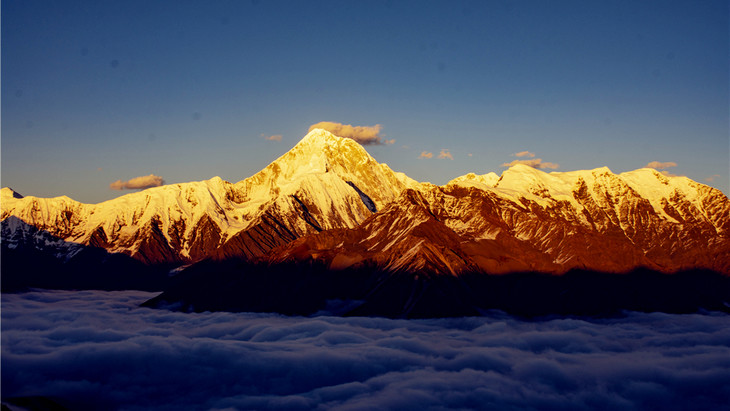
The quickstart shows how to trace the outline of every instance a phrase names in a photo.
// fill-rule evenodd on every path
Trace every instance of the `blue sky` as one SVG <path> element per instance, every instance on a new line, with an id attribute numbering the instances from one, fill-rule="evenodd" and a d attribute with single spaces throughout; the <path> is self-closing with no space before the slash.
<path id="1" fill-rule="evenodd" d="M 64 195 L 92 204 L 126 193 L 110 189 L 110 183 L 153 174 L 173 183 L 207 179 L 217 175 L 234 182 L 250 176 L 293 146 L 315 122 L 328 121 L 361 126 L 382 125 L 380 136 L 396 143 L 366 147 L 377 160 L 418 180 L 442 184 L 463 173 L 502 172 L 517 152 L 528 151 L 566 171 L 607 166 L 616 173 L 640 168 L 653 161 L 677 164 L 665 170 L 730 192 L 730 144 L 728 136 L 729 11 L 727 1 L 556 1 L 476 1 L 472 2 L 382 1 L 177 1 L 2 1 L 2 183 L 24 194 L 45 197 Z M 454 160 L 436 158 L 444 149 Z M 423 151 L 434 153 L 431 159 L 418 158 Z M 270 135 L 282 135 L 280 142 L 264 139 Z"/>

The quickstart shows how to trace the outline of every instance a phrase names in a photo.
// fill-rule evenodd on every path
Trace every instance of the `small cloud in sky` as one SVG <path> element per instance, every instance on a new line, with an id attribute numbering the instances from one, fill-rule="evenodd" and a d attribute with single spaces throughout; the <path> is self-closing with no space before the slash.
<path id="1" fill-rule="evenodd" d="M 649 168 L 653 168 L 659 170 L 665 169 L 678 166 L 676 162 L 668 162 L 650 161 L 645 167 Z"/>
<path id="2" fill-rule="evenodd" d="M 534 158 L 535 156 L 535 154 L 531 152 L 527 151 L 523 151 L 519 152 L 512 154 L 517 157 L 527 157 Z"/>
<path id="3" fill-rule="evenodd" d="M 422 151 L 418 158 L 421 159 L 429 159 L 433 157 L 433 153 L 431 152 L 426 151 Z"/>
<path id="4" fill-rule="evenodd" d="M 110 188 L 114 190 L 133 189 L 142 189 L 160 186 L 164 184 L 164 181 L 162 177 L 151 174 L 150 175 L 137 177 L 131 179 L 127 181 L 118 180 L 110 184 Z"/>
<path id="5" fill-rule="evenodd" d="M 263 138 L 268 141 L 280 141 L 282 140 L 282 136 L 281 134 L 267 135 L 262 133 L 261 136 Z"/>
<path id="6" fill-rule="evenodd" d="M 549 162 L 545 162 L 540 158 L 534 158 L 536 159 L 522 160 L 514 160 L 508 163 L 503 163 L 502 166 L 506 167 L 510 167 L 515 165 L 520 164 L 526 165 L 538 169 L 555 169 L 559 168 L 559 164 Z"/>
<path id="7" fill-rule="evenodd" d="M 468 157 L 472 157 L 474 155 L 472 153 L 468 153 L 467 155 Z"/>
<path id="8" fill-rule="evenodd" d="M 442 149 L 439 154 L 437 158 L 440 159 L 449 159 L 453 160 L 453 157 L 449 150 Z"/>
<path id="9" fill-rule="evenodd" d="M 382 141 L 380 134 L 382 127 L 379 123 L 373 126 L 357 126 L 347 125 L 340 123 L 324 121 L 312 125 L 309 127 L 309 131 L 318 128 L 328 131 L 340 137 L 349 138 L 354 140 L 363 145 L 376 145 L 391 144 L 396 140 L 390 140 Z"/>
<path id="10" fill-rule="evenodd" d="M 674 162 L 667 162 L 651 161 L 644 167 L 656 169 L 658 171 L 662 174 L 668 177 L 676 177 L 677 175 L 670 172 L 666 170 L 667 168 L 676 167 L 678 163 Z"/>
<path id="11" fill-rule="evenodd" d="M 387 145 L 391 145 L 395 143 L 396 141 L 395 139 L 391 139 L 389 140 L 385 140 L 384 139 L 383 144 Z"/>
<path id="12" fill-rule="evenodd" d="M 722 176 L 718 174 L 715 174 L 706 178 L 705 179 L 706 182 L 712 182 L 716 179 L 722 177 Z"/>

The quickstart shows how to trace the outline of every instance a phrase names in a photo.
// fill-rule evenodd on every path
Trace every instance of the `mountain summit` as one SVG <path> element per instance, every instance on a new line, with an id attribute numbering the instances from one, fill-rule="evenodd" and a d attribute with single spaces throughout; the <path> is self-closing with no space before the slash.
<path id="1" fill-rule="evenodd" d="M 248 258 L 261 257 L 275 247 L 283 245 L 299 237 L 324 230 L 339 228 L 354 228 L 369 216 L 395 199 L 402 189 L 419 184 L 402 173 L 395 173 L 387 165 L 378 163 L 354 140 L 338 137 L 322 129 L 314 129 L 289 151 L 255 175 L 234 185 L 236 196 L 231 199 L 235 203 L 245 205 L 247 212 L 241 216 L 246 223 L 245 228 L 228 237 L 211 255 L 216 258 L 244 256 Z"/>
<path id="2" fill-rule="evenodd" d="M 404 187 L 414 186 L 419 184 L 402 173 L 395 173 L 387 165 L 379 163 L 367 153 L 361 145 L 351 139 L 338 137 L 322 129 L 314 129 L 289 151 L 255 175 L 240 182 L 235 185 L 236 190 L 241 193 L 248 202 L 269 201 L 282 195 L 293 195 L 305 188 L 309 188 L 324 194 L 332 190 L 338 191 L 348 196 L 355 192 L 369 211 L 374 212 L 394 199 Z M 318 191 L 316 187 L 306 187 L 312 184 L 325 184 Z"/>
<path id="3" fill-rule="evenodd" d="M 353 267 L 375 267 L 383 271 L 457 275 L 462 272 L 505 273 L 519 271 L 562 273 L 572 269 L 624 272 L 640 266 L 665 272 L 702 267 L 730 274 L 730 201 L 718 190 L 682 177 L 668 177 L 648 168 L 614 175 L 607 167 L 581 171 L 548 173 L 522 165 L 513 166 L 498 176 L 494 174 L 460 176 L 443 186 L 420 183 L 377 162 L 354 140 L 338 137 L 322 129 L 314 129 L 289 151 L 251 177 L 233 184 L 217 177 L 204 181 L 155 187 L 98 204 L 83 204 L 66 197 L 49 198 L 23 197 L 8 188 L 2 188 L 2 243 L 4 260 L 27 250 L 44 253 L 64 263 L 73 262 L 76 255 L 88 248 L 129 256 L 145 264 L 187 265 L 206 259 L 224 260 L 231 258 L 273 263 L 320 262 L 334 269 Z"/>
<path id="4" fill-rule="evenodd" d="M 404 188 L 417 185 L 415 181 L 375 161 L 356 141 L 338 137 L 324 130 L 316 129 L 308 133 L 296 146 L 255 175 L 233 184 L 216 177 L 206 181 L 167 185 L 129 194 L 98 204 L 82 204 L 67 197 L 47 198 L 25 197 L 20 199 L 9 189 L 3 189 L 2 220 L 13 217 L 58 239 L 57 255 L 68 255 L 79 246 L 99 247 L 113 253 L 123 253 L 148 264 L 168 263 L 187 264 L 209 257 L 220 258 L 239 256 L 250 258 L 262 256 L 273 248 L 305 235 L 331 228 L 352 228 L 394 199 Z M 24 247 L 45 247 L 46 239 L 17 232 L 23 225 L 7 223 L 2 228 L 3 244 L 9 248 Z"/>

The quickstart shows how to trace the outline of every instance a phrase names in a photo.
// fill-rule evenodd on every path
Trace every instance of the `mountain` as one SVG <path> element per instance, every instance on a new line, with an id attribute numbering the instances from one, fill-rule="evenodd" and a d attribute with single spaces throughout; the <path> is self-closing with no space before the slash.
<path id="1" fill-rule="evenodd" d="M 315 128 L 288 152 L 254 175 L 234 184 L 217 177 L 204 181 L 156 187 L 97 204 L 83 204 L 66 197 L 49 198 L 25 197 L 8 188 L 2 188 L 2 253 L 14 251 L 17 256 L 40 252 L 67 263 L 89 248 L 130 257 L 147 265 L 184 266 L 207 259 L 218 260 L 236 259 L 265 264 L 315 263 L 336 270 L 370 267 L 380 272 L 459 275 L 466 272 L 506 273 L 527 271 L 558 274 L 576 269 L 609 272 L 626 272 L 639 267 L 664 272 L 701 268 L 730 274 L 730 201 L 720 191 L 683 177 L 669 177 L 649 168 L 614 175 L 607 167 L 583 171 L 546 173 L 524 165 L 515 165 L 498 176 L 494 174 L 460 176 L 444 186 L 420 183 L 377 162 L 356 142 Z"/>
<path id="2" fill-rule="evenodd" d="M 378 163 L 354 140 L 338 137 L 319 128 L 310 132 L 292 149 L 255 175 L 236 184 L 233 191 L 239 195 L 231 199 L 234 203 L 245 204 L 249 211 L 240 217 L 246 224 L 244 228 L 229 236 L 212 255 L 219 259 L 241 256 L 252 258 L 262 256 L 275 247 L 283 245 L 297 238 L 324 230 L 355 227 L 371 215 L 389 204 L 404 188 L 416 186 L 417 182 L 404 174 L 394 172 L 385 164 Z"/>
<path id="3" fill-rule="evenodd" d="M 2 188 L 2 246 L 10 249 L 23 248 L 44 249 L 65 260 L 70 260 L 84 247 L 97 247 L 112 253 L 123 253 L 147 264 L 187 264 L 211 257 L 221 259 L 232 256 L 259 257 L 272 249 L 305 235 L 333 228 L 352 228 L 396 198 L 400 191 L 417 183 L 403 174 L 393 172 L 387 165 L 378 163 L 355 141 L 335 136 L 321 129 L 314 129 L 293 148 L 254 176 L 233 184 L 216 177 L 206 181 L 167 185 L 129 194 L 98 204 L 83 204 L 64 196 L 53 198 L 24 197 L 8 188 Z"/>
<path id="4" fill-rule="evenodd" d="M 494 175 L 478 176 L 471 174 L 453 180 L 443 187 L 426 184 L 404 190 L 396 200 L 354 229 L 326 231 L 299 239 L 273 252 L 272 257 L 275 262 L 317 260 L 336 270 L 366 263 L 390 272 L 415 272 L 453 275 L 465 272 L 503 273 L 525 271 L 563 273 L 575 269 L 609 272 L 627 272 L 640 266 L 667 273 L 699 267 L 730 274 L 730 202 L 720 191 L 695 182 L 685 177 L 667 177 L 651 169 L 641 169 L 616 175 L 606 168 L 562 173 L 548 173 L 523 165 L 516 165 L 507 170 L 498 178 Z"/>

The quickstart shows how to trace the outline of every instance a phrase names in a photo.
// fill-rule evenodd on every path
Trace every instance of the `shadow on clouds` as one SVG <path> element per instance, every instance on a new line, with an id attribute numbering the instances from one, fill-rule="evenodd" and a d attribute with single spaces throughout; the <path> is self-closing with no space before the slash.
<path id="1" fill-rule="evenodd" d="M 42 291 L 2 295 L 2 394 L 4 403 L 47 400 L 70 409 L 343 409 L 422 408 L 573 409 L 719 409 L 730 403 L 730 316 L 721 313 L 699 314 L 628 313 L 621 319 L 598 319 L 564 318 L 540 321 L 523 321 L 496 311 L 488 316 L 446 319 L 406 320 L 380 318 L 304 317 L 225 312 L 184 313 L 138 307 L 154 294 L 140 291 Z"/>

